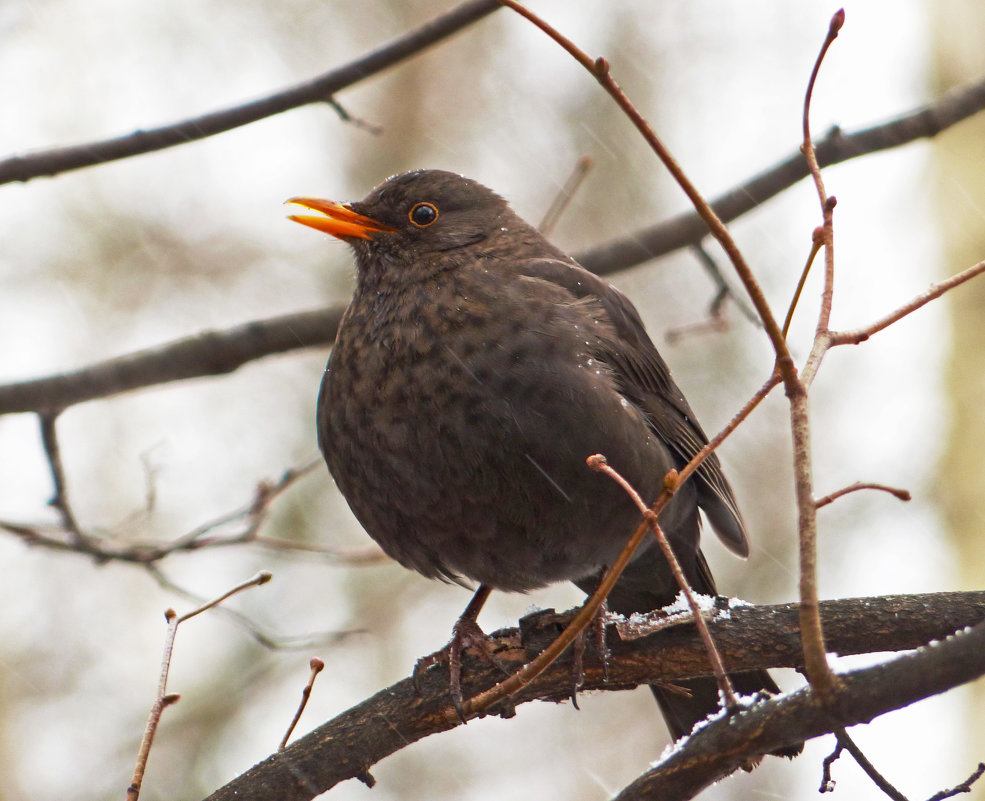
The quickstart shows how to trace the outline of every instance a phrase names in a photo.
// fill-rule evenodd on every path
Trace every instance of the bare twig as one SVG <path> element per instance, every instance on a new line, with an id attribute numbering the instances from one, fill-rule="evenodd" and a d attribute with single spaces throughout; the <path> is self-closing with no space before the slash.
<path id="1" fill-rule="evenodd" d="M 791 300 L 782 330 L 784 337 L 788 335 L 794 314 L 808 276 L 817 254 L 823 246 L 824 236 L 824 227 L 817 227 L 812 234 L 812 246 Z"/>
<path id="2" fill-rule="evenodd" d="M 944 801 L 959 794 L 971 792 L 972 785 L 985 774 L 985 763 L 979 763 L 975 771 L 971 774 L 967 780 L 951 789 L 941 791 L 932 796 L 928 801 Z"/>
<path id="3" fill-rule="evenodd" d="M 574 169 L 562 188 L 556 195 L 551 205 L 538 226 L 538 230 L 546 237 L 549 237 L 557 223 L 586 178 L 593 165 L 593 159 L 589 156 L 582 156 L 578 161 Z"/>
<path id="4" fill-rule="evenodd" d="M 203 612 L 220 604 L 231 596 L 248 588 L 268 583 L 273 576 L 268 572 L 263 570 L 250 579 L 238 585 L 217 598 L 202 605 L 195 609 L 180 616 L 174 610 L 168 609 L 165 614 L 168 625 L 157 694 L 147 721 L 131 781 L 126 793 L 127 801 L 138 801 L 147 761 L 161 716 L 166 708 L 178 701 L 180 696 L 167 693 L 167 685 L 175 639 L 178 627 L 181 623 Z"/>
<path id="5" fill-rule="evenodd" d="M 810 131 L 810 111 L 814 88 L 824 57 L 836 38 L 845 20 L 844 10 L 840 9 L 831 18 L 828 31 L 812 70 L 805 96 L 802 117 L 803 139 L 802 150 L 807 161 L 808 167 L 819 197 L 823 218 L 821 238 L 825 252 L 825 273 L 824 286 L 817 328 L 817 334 L 827 330 L 830 318 L 833 296 L 834 268 L 834 251 L 833 211 L 836 203 L 835 199 L 827 194 Z"/>
<path id="6" fill-rule="evenodd" d="M 53 485 L 53 495 L 48 504 L 57 511 L 72 544 L 81 548 L 87 548 L 90 540 L 83 532 L 75 516 L 68 498 L 67 483 L 56 428 L 58 413 L 53 411 L 40 415 L 40 424 L 42 444 L 46 454 Z"/>
<path id="7" fill-rule="evenodd" d="M 595 454 L 586 460 L 592 469 L 604 473 L 616 482 L 629 496 L 647 521 L 675 580 L 686 600 L 695 624 L 707 651 L 712 670 L 727 709 L 732 710 L 738 706 L 737 698 L 721 658 L 702 615 L 702 610 L 686 578 L 670 543 L 658 523 L 656 515 L 649 510 L 635 489 L 621 474 L 609 465 L 603 454 Z M 665 485 L 679 487 L 678 476 L 672 475 Z"/>
<path id="8" fill-rule="evenodd" d="M 909 800 L 880 773 L 848 734 L 844 727 L 835 729 L 834 733 L 838 741 L 852 756 L 863 771 L 883 793 L 895 801 L 907 801 Z"/>
<path id="9" fill-rule="evenodd" d="M 260 532 L 268 514 L 270 505 L 300 479 L 309 474 L 321 464 L 321 459 L 313 459 L 301 466 L 287 469 L 276 482 L 260 482 L 248 503 L 196 527 L 189 532 L 168 542 L 153 543 L 129 541 L 126 545 L 116 545 L 117 538 L 103 538 L 69 528 L 34 525 L 0 519 L 0 528 L 20 538 L 29 545 L 64 552 L 72 552 L 91 557 L 101 563 L 113 561 L 144 565 L 152 565 L 175 553 L 248 544 L 253 544 L 274 550 L 319 554 L 348 565 L 378 564 L 388 558 L 377 545 L 354 548 L 340 548 L 263 536 Z M 241 526 L 238 530 L 224 531 L 227 526 L 235 523 Z"/>
<path id="10" fill-rule="evenodd" d="M 335 644 L 352 635 L 366 633 L 360 629 L 336 631 L 324 631 L 298 635 L 271 634 L 260 628 L 257 622 L 236 610 L 226 606 L 220 606 L 215 609 L 217 614 L 225 616 L 244 631 L 261 646 L 272 651 L 291 651 L 306 650 Z M 206 600 L 170 579 L 158 564 L 146 564 L 143 568 L 160 587 L 197 605 L 205 604 Z"/>
<path id="11" fill-rule="evenodd" d="M 577 614 L 558 636 L 532 660 L 507 679 L 486 691 L 462 702 L 461 710 L 447 709 L 444 714 L 457 720 L 464 720 L 480 714 L 498 702 L 520 691 L 545 671 L 588 626 L 595 619 L 605 600 L 649 529 L 648 521 L 644 515 L 644 520 L 639 524 L 613 564 L 602 577 L 598 586 L 580 608 Z M 673 488 L 666 487 L 646 514 L 655 516 L 663 509 L 673 496 Z"/>
<path id="12" fill-rule="evenodd" d="M 172 124 L 141 130 L 107 140 L 13 156 L 0 161 L 0 184 L 56 174 L 166 148 L 209 137 L 306 104 L 333 100 L 333 94 L 404 60 L 490 14 L 499 7 L 495 0 L 470 0 L 433 20 L 348 64 L 312 79 L 253 101 Z"/>
<path id="13" fill-rule="evenodd" d="M 828 349 L 841 345 L 856 345 L 866 341 L 873 335 L 881 331 L 949 291 L 985 272 L 985 261 L 982 261 L 943 281 L 932 284 L 929 288 L 913 299 L 877 321 L 864 328 L 840 332 L 830 331 L 821 336 L 823 347 L 814 347 L 801 375 L 808 386 L 813 380 Z"/>
<path id="14" fill-rule="evenodd" d="M 850 493 L 862 490 L 876 490 L 885 492 L 890 494 L 902 501 L 907 501 L 911 500 L 911 495 L 909 491 L 903 489 L 881 484 L 868 482 L 858 482 L 842 488 L 821 498 L 816 501 L 816 507 L 819 509 L 831 503 L 841 497 Z"/>
<path id="15" fill-rule="evenodd" d="M 820 615 L 817 579 L 817 507 L 813 497 L 813 483 L 807 384 L 793 372 L 784 376 L 789 401 L 793 442 L 795 484 L 798 513 L 800 620 L 807 678 L 822 699 L 832 693 L 838 681 L 828 662 Z M 815 62 L 808 85 L 803 106 L 803 151 L 817 190 L 822 209 L 823 223 L 821 238 L 825 253 L 825 278 L 815 340 L 827 329 L 833 295 L 834 267 L 834 237 L 833 222 L 834 198 L 827 196 L 810 133 L 810 114 L 813 89 L 824 57 L 844 23 L 844 13 L 841 9 L 832 17 L 827 34 Z M 778 350 L 778 365 L 784 354 Z"/>
<path id="16" fill-rule="evenodd" d="M 373 135 L 381 135 L 384 130 L 382 126 L 367 121 L 352 115 L 334 98 L 329 98 L 327 102 L 336 112 L 343 121 L 351 124 L 360 129 L 368 132 Z"/>
<path id="17" fill-rule="evenodd" d="M 750 308 L 744 298 L 733 290 L 724 277 L 716 261 L 702 244 L 698 243 L 691 248 L 693 252 L 714 284 L 717 290 L 709 306 L 707 319 L 669 329 L 665 333 L 665 339 L 669 342 L 675 342 L 688 335 L 708 331 L 715 332 L 724 330 L 727 325 L 724 314 L 725 302 L 731 299 L 741 313 L 754 325 L 761 327 L 761 323 L 754 310 Z"/>
<path id="18" fill-rule="evenodd" d="M 840 739 L 836 738 L 835 747 L 833 751 L 822 760 L 822 777 L 818 792 L 821 793 L 834 792 L 836 783 L 831 774 L 833 763 L 839 759 L 841 754 L 844 749 L 844 744 Z"/>
<path id="19" fill-rule="evenodd" d="M 296 727 L 311 695 L 314 683 L 318 675 L 324 668 L 324 662 L 320 659 L 316 657 L 311 659 L 310 664 L 310 674 L 309 679 L 302 691 L 302 697 L 294 716 L 277 749 L 282 750 L 286 747 L 291 735 Z"/>

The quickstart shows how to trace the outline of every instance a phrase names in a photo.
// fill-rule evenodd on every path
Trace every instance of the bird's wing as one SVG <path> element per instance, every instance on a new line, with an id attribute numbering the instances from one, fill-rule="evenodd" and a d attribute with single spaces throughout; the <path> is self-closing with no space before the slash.
<path id="1" fill-rule="evenodd" d="M 601 336 L 598 341 L 600 349 L 598 356 L 611 366 L 618 375 L 623 393 L 645 410 L 657 435 L 686 463 L 707 443 L 707 439 L 686 399 L 671 377 L 669 369 L 652 342 L 635 307 L 625 295 L 598 276 L 576 264 L 554 259 L 528 259 L 518 265 L 520 275 L 550 282 L 561 287 L 577 299 L 596 299 L 600 301 L 615 333 L 614 337 Z M 732 491 L 716 455 L 712 452 L 697 470 L 699 503 L 717 534 L 728 548 L 740 556 L 748 556 L 749 548 L 744 524 Z"/>

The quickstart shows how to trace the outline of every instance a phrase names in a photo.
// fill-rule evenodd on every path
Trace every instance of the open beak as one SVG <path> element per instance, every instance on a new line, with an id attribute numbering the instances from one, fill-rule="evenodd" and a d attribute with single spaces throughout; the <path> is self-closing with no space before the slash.
<path id="1" fill-rule="evenodd" d="M 356 213 L 347 205 L 321 199 L 306 197 L 295 197 L 286 201 L 286 203 L 300 206 L 320 213 L 326 216 L 300 215 L 289 215 L 289 219 L 342 239 L 351 238 L 372 239 L 378 233 L 394 233 L 395 229 L 370 218 Z"/>

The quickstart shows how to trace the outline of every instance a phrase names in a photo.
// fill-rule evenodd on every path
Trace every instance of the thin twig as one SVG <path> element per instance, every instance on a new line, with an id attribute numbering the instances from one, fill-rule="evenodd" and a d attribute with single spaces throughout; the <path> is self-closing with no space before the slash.
<path id="1" fill-rule="evenodd" d="M 124 546 L 112 545 L 118 538 L 103 538 L 84 534 L 64 523 L 60 529 L 0 520 L 0 528 L 18 536 L 29 545 L 90 556 L 100 563 L 115 561 L 149 566 L 175 553 L 248 544 L 254 544 L 271 549 L 321 554 L 338 562 L 353 565 L 379 564 L 387 558 L 377 546 L 342 549 L 309 543 L 297 543 L 282 539 L 265 537 L 259 533 L 268 516 L 270 505 L 300 479 L 314 471 L 321 463 L 321 459 L 313 459 L 300 466 L 287 469 L 276 482 L 261 482 L 254 491 L 254 496 L 247 504 L 197 526 L 189 532 L 169 542 L 159 543 L 131 542 Z M 48 431 L 47 442 L 53 471 L 59 474 L 61 469 L 56 442 Z M 214 533 L 233 523 L 242 523 L 242 528 L 234 532 Z M 65 506 L 64 476 L 61 480 L 60 506 Z"/>
<path id="2" fill-rule="evenodd" d="M 837 37 L 845 21 L 845 11 L 841 9 L 831 17 L 828 31 L 814 64 L 805 94 L 802 117 L 803 139 L 802 149 L 818 194 L 823 217 L 823 224 L 821 237 L 825 251 L 825 278 L 817 329 L 818 334 L 827 330 L 832 307 L 834 274 L 834 252 L 833 212 L 835 205 L 835 199 L 827 194 L 810 130 L 810 113 L 814 87 L 822 64 L 827 52 Z"/>
<path id="3" fill-rule="evenodd" d="M 707 651 L 712 670 L 727 709 L 732 710 L 739 705 L 730 679 L 727 674 L 720 654 L 712 638 L 702 614 L 702 610 L 667 538 L 657 521 L 657 517 L 647 507 L 638 493 L 626 479 L 607 463 L 603 454 L 596 454 L 588 458 L 588 464 L 592 469 L 603 473 L 611 478 L 628 494 L 649 524 L 664 557 L 677 584 L 687 601 L 694 622 L 704 645 Z M 676 475 L 673 479 L 674 486 L 678 485 Z"/>
<path id="4" fill-rule="evenodd" d="M 782 330 L 784 337 L 788 336 L 793 317 L 808 276 L 817 254 L 823 246 L 824 236 L 824 227 L 819 227 L 814 230 L 812 237 L 812 246 L 791 300 Z"/>
<path id="5" fill-rule="evenodd" d="M 126 793 L 127 801 L 138 801 L 147 762 L 157 728 L 164 710 L 178 701 L 181 696 L 167 693 L 167 684 L 178 626 L 183 622 L 199 614 L 220 604 L 231 596 L 250 587 L 259 586 L 268 582 L 272 577 L 268 571 L 261 571 L 250 579 L 240 584 L 213 600 L 208 602 L 189 612 L 179 616 L 174 610 L 168 609 L 165 614 L 168 625 L 157 694 L 151 709 L 140 746 L 131 781 Z"/>
<path id="6" fill-rule="evenodd" d="M 844 728 L 837 728 L 834 733 L 838 740 L 852 756 L 860 767 L 879 789 L 894 801 L 908 801 L 907 797 L 891 784 L 874 766 L 857 745 Z"/>
<path id="7" fill-rule="evenodd" d="M 832 347 L 843 345 L 856 345 L 866 341 L 875 334 L 880 332 L 954 288 L 985 272 L 985 261 L 981 261 L 943 281 L 932 284 L 922 293 L 882 318 L 863 328 L 839 332 L 829 332 L 823 337 L 824 347 L 815 347 L 807 361 L 802 372 L 802 379 L 807 385 L 811 384 L 818 371 L 825 353 Z"/>
<path id="8" fill-rule="evenodd" d="M 724 314 L 725 302 L 731 299 L 741 313 L 755 326 L 761 327 L 762 324 L 754 310 L 750 308 L 743 297 L 734 291 L 725 279 L 715 260 L 701 242 L 690 248 L 717 289 L 709 307 L 706 319 L 669 329 L 665 333 L 665 339 L 669 342 L 676 342 L 684 337 L 695 333 L 709 331 L 714 332 L 724 330 L 727 324 Z"/>
<path id="9" fill-rule="evenodd" d="M 310 674 L 309 679 L 302 691 L 302 697 L 294 716 L 277 749 L 282 750 L 286 747 L 291 735 L 296 727 L 311 695 L 314 683 L 318 675 L 324 668 L 324 662 L 320 659 L 316 657 L 311 659 L 310 664 Z"/>
<path id="10" fill-rule="evenodd" d="M 882 484 L 867 482 L 856 482 L 853 484 L 842 488 L 821 498 L 816 501 L 816 508 L 819 509 L 831 503 L 841 497 L 850 493 L 862 490 L 876 490 L 888 493 L 902 501 L 911 501 L 911 495 L 908 490 L 897 488 Z"/>
<path id="11" fill-rule="evenodd" d="M 972 785 L 985 774 L 985 763 L 979 763 L 975 771 L 971 774 L 967 780 L 951 789 L 941 791 L 932 796 L 928 801 L 944 801 L 959 794 L 971 792 Z"/>
<path id="12" fill-rule="evenodd" d="M 457 721 L 473 717 L 487 710 L 496 703 L 516 693 L 528 685 L 551 665 L 596 617 L 609 593 L 649 530 L 647 515 L 656 516 L 670 501 L 676 488 L 665 483 L 665 487 L 632 535 L 612 565 L 604 574 L 595 590 L 580 608 L 577 614 L 559 635 L 529 663 L 504 681 L 470 699 L 464 700 L 460 711 L 451 706 L 444 712 L 447 719 Z"/>
<path id="13" fill-rule="evenodd" d="M 817 575 L 817 507 L 813 497 L 812 461 L 807 386 L 801 376 L 785 380 L 790 406 L 794 459 L 795 486 L 798 512 L 800 621 L 805 660 L 805 674 L 822 699 L 830 695 L 837 684 L 837 679 L 828 662 L 820 614 Z M 813 90 L 824 57 L 844 22 L 844 13 L 842 9 L 833 15 L 828 31 L 812 70 L 803 105 L 803 151 L 818 193 L 823 215 L 822 239 L 825 255 L 825 276 L 814 346 L 827 329 L 833 296 L 834 268 L 834 243 L 833 212 L 836 201 L 826 193 L 810 132 L 810 115 Z"/>
<path id="14" fill-rule="evenodd" d="M 696 453 L 689 462 L 680 472 L 678 477 L 680 482 L 687 480 L 693 472 L 699 469 L 702 463 L 710 453 L 717 449 L 724 441 L 754 410 L 782 380 L 778 371 L 774 370 L 764 383 L 732 418 L 725 427 L 709 440 L 709 442 Z"/>
<path id="15" fill-rule="evenodd" d="M 325 631 L 299 635 L 271 635 L 261 629 L 256 622 L 240 612 L 227 606 L 221 606 L 215 609 L 217 614 L 223 615 L 246 632 L 259 645 L 271 651 L 293 651 L 304 650 L 336 644 L 353 634 L 364 634 L 365 630 L 357 629 L 338 631 Z M 171 580 L 157 564 L 147 564 L 143 568 L 160 587 L 198 605 L 204 604 L 206 600 Z"/>
<path id="16" fill-rule="evenodd" d="M 381 135 L 384 131 L 383 127 L 377 124 L 371 123 L 358 117 L 352 115 L 333 97 L 327 100 L 328 105 L 332 107 L 343 121 L 351 124 L 358 128 L 376 136 Z"/>
<path id="17" fill-rule="evenodd" d="M 579 158 L 574 169 L 562 188 L 556 195 L 551 205 L 548 209 L 537 228 L 543 236 L 549 237 L 554 228 L 594 165 L 591 157 L 586 155 Z"/>
<path id="18" fill-rule="evenodd" d="M 836 781 L 832 778 L 832 764 L 839 759 L 841 754 L 844 749 L 844 744 L 840 739 L 836 738 L 835 749 L 822 760 L 822 777 L 818 792 L 822 793 L 835 792 Z"/>
<path id="19" fill-rule="evenodd" d="M 88 547 L 90 541 L 79 525 L 68 498 L 67 480 L 65 474 L 56 428 L 58 412 L 46 412 L 39 415 L 42 444 L 46 455 L 53 484 L 53 494 L 48 504 L 57 511 L 72 544 L 81 548 Z"/>
<path id="20" fill-rule="evenodd" d="M 638 110 L 611 75 L 608 62 L 603 58 L 593 59 L 541 18 L 514 0 L 499 0 L 538 27 L 564 49 L 588 71 L 613 99 L 641 134 L 687 196 L 712 235 L 717 239 L 733 264 L 749 295 L 777 352 L 782 353 L 786 351 L 785 343 L 768 303 L 737 245 L 724 225 Z"/>

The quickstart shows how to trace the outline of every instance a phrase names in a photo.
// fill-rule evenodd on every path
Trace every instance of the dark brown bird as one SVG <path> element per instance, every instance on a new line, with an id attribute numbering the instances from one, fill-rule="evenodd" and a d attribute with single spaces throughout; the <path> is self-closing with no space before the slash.
<path id="1" fill-rule="evenodd" d="M 326 215 L 290 218 L 346 241 L 355 251 L 358 270 L 356 292 L 345 314 L 321 386 L 317 414 L 319 444 L 332 476 L 361 524 L 392 558 L 430 578 L 469 579 L 482 585 L 467 613 L 473 620 L 489 589 L 526 592 L 565 579 L 590 592 L 604 567 L 612 563 L 641 517 L 623 490 L 586 467 L 586 457 L 599 452 L 649 500 L 658 496 L 667 471 L 681 467 L 708 441 L 633 306 L 623 294 L 577 264 L 516 215 L 499 195 L 474 181 L 445 171 L 419 170 L 389 178 L 360 201 L 345 205 L 307 197 L 288 201 Z M 717 457 L 710 456 L 659 517 L 694 590 L 716 595 L 715 583 L 699 547 L 699 507 L 726 546 L 741 557 L 749 554 L 744 524 Z M 642 546 L 607 600 L 610 610 L 624 614 L 649 611 L 672 603 L 679 590 L 653 541 Z M 675 739 L 718 708 L 718 690 L 712 677 L 680 681 L 692 697 L 652 688 Z M 733 674 L 738 692 L 778 691 L 765 670 Z"/>

